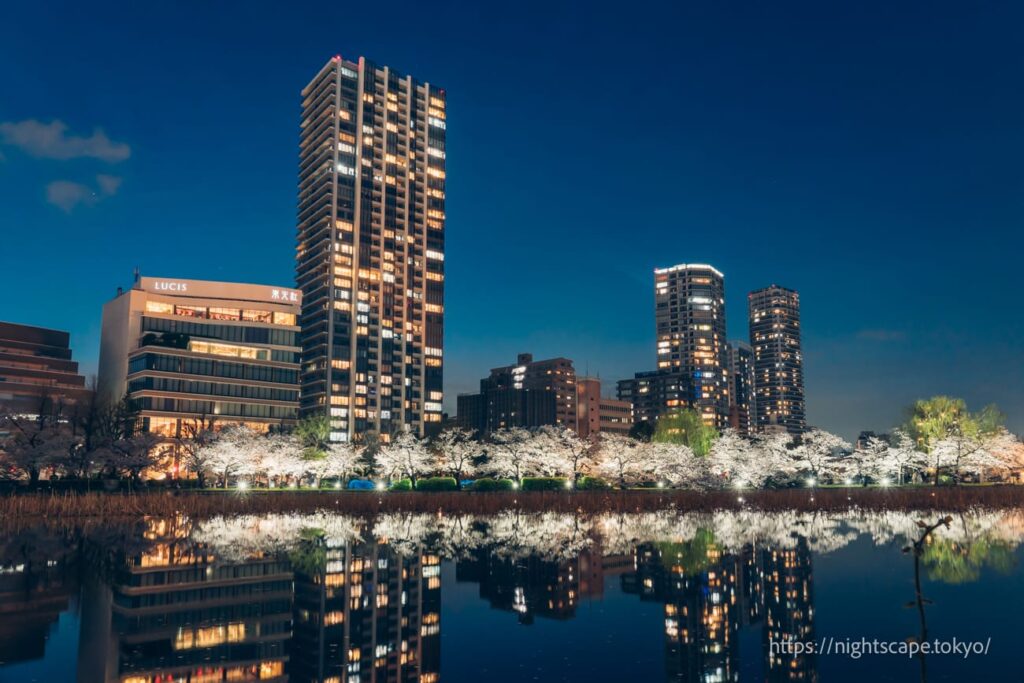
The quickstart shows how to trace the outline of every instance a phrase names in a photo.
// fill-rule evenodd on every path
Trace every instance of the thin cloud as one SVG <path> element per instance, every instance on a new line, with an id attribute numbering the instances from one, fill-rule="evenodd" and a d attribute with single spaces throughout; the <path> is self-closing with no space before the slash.
<path id="1" fill-rule="evenodd" d="M 121 177 L 100 174 L 96 177 L 97 187 L 93 188 L 82 183 L 66 180 L 60 180 L 49 183 L 46 188 L 47 202 L 59 208 L 69 214 L 80 206 L 93 206 L 102 200 L 115 194 L 122 183 Z"/>
<path id="2" fill-rule="evenodd" d="M 0 122 L 0 140 L 3 144 L 17 148 L 30 155 L 39 158 L 59 160 L 67 160 L 79 158 L 91 158 L 110 163 L 117 163 L 127 160 L 132 153 L 129 144 L 113 141 L 98 127 L 88 137 L 69 134 L 67 125 L 58 119 L 47 124 L 34 119 L 29 119 L 18 122 Z"/>
<path id="3" fill-rule="evenodd" d="M 863 340 L 881 342 L 891 342 L 902 341 L 906 339 L 906 333 L 900 330 L 880 329 L 864 329 L 857 332 L 857 338 Z"/>

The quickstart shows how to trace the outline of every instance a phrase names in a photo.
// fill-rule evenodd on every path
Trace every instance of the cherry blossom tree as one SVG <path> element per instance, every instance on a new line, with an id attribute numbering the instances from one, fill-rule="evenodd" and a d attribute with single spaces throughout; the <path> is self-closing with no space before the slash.
<path id="1" fill-rule="evenodd" d="M 775 472 L 776 463 L 772 457 L 772 451 L 764 452 L 756 448 L 751 440 L 731 428 L 723 431 L 719 438 L 713 443 L 708 455 L 708 463 L 709 471 L 718 482 L 739 488 L 748 487 L 760 488 L 770 479 Z"/>
<path id="2" fill-rule="evenodd" d="M 769 483 L 781 483 L 793 480 L 800 472 L 800 463 L 792 448 L 793 442 L 793 436 L 783 431 L 772 431 L 754 435 L 751 440 L 755 457 L 761 459 L 761 465 L 767 471 L 761 482 L 762 487 Z"/>
<path id="3" fill-rule="evenodd" d="M 917 449 L 913 441 L 907 433 L 900 429 L 894 429 L 891 433 L 888 441 L 889 447 L 885 455 L 886 461 L 890 467 L 895 469 L 896 479 L 897 484 L 902 485 L 906 480 L 907 473 L 916 471 L 927 467 L 927 456 Z"/>
<path id="4" fill-rule="evenodd" d="M 683 444 L 652 442 L 645 447 L 646 457 L 652 466 L 652 472 L 657 478 L 670 486 L 684 488 L 697 488 L 706 485 L 709 472 L 706 458 L 697 457 L 689 447 Z"/>
<path id="5" fill-rule="evenodd" d="M 131 483 L 139 483 L 145 470 L 161 465 L 161 459 L 170 447 L 166 438 L 152 432 L 140 432 L 132 435 L 110 440 L 103 450 L 103 461 L 106 469 L 113 473 L 128 478 Z"/>
<path id="6" fill-rule="evenodd" d="M 423 442 L 409 431 L 404 431 L 393 436 L 390 442 L 382 445 L 375 457 L 375 469 L 383 476 L 389 479 L 396 478 L 409 478 L 414 486 L 418 478 L 433 473 L 433 458 Z"/>
<path id="7" fill-rule="evenodd" d="M 201 417 L 195 419 L 182 421 L 181 432 L 176 444 L 179 456 L 179 463 L 189 472 L 195 474 L 199 488 L 205 488 L 205 479 L 206 473 L 209 469 L 209 464 L 206 460 L 207 454 L 207 448 L 216 438 L 216 427 L 214 418 Z"/>
<path id="8" fill-rule="evenodd" d="M 31 486 L 37 485 L 42 473 L 66 460 L 77 442 L 71 434 L 68 424 L 60 418 L 59 414 L 42 414 L 38 416 L 24 416 L 8 412 L 0 418 L 0 429 L 8 434 L 0 443 L 0 478 L 27 478 Z"/>
<path id="9" fill-rule="evenodd" d="M 517 482 L 521 481 L 530 463 L 530 459 L 534 451 L 533 436 L 529 430 L 519 427 L 515 427 L 495 431 L 491 434 L 490 443 L 487 449 L 488 462 L 486 468 L 498 476 L 512 479 Z"/>
<path id="10" fill-rule="evenodd" d="M 811 429 L 800 436 L 797 445 L 791 452 L 800 470 L 809 471 L 813 479 L 832 478 L 838 473 L 837 455 L 850 449 L 850 445 L 840 437 L 820 429 Z"/>
<path id="11" fill-rule="evenodd" d="M 545 427 L 540 430 L 548 445 L 553 450 L 566 475 L 571 477 L 572 481 L 578 482 L 581 477 L 592 469 L 595 465 L 594 454 L 596 447 L 596 441 L 582 438 L 574 431 L 564 427 Z"/>
<path id="12" fill-rule="evenodd" d="M 453 476 L 460 487 L 464 478 L 472 476 L 476 469 L 475 458 L 481 454 L 482 446 L 472 438 L 472 432 L 462 429 L 455 428 L 446 430 L 437 435 L 430 443 L 436 457 L 438 471 Z"/>
<path id="13" fill-rule="evenodd" d="M 1024 466 L 1024 444 L 1019 437 L 1003 429 L 994 437 L 989 445 L 989 452 L 1001 463 L 998 468 L 1008 472 L 1011 476 L 1019 478 Z"/>
<path id="14" fill-rule="evenodd" d="M 546 426 L 529 431 L 529 438 L 524 445 L 526 454 L 523 471 L 525 476 L 564 477 L 569 477 L 572 471 L 573 463 L 570 453 L 562 437 L 560 428 L 553 426 Z"/>
<path id="15" fill-rule="evenodd" d="M 241 425 L 232 425 L 224 428 L 217 434 L 217 438 L 207 446 L 207 463 L 209 468 L 223 483 L 223 488 L 228 488 L 231 477 L 255 473 L 257 469 L 262 445 L 253 430 Z"/>
<path id="16" fill-rule="evenodd" d="M 620 488 L 624 489 L 640 480 L 645 472 L 645 451 L 644 444 L 632 438 L 612 433 L 602 433 L 595 452 L 596 462 L 594 469 L 599 475 L 610 481 L 615 481 Z"/>
<path id="17" fill-rule="evenodd" d="M 266 477 L 268 485 L 280 485 L 292 481 L 296 483 L 309 471 L 315 479 L 320 475 L 320 467 L 324 459 L 317 451 L 310 451 L 296 435 L 287 433 L 276 433 L 254 438 L 252 446 L 255 454 L 253 471 Z"/>
<path id="18" fill-rule="evenodd" d="M 325 476 L 336 478 L 343 485 L 348 479 L 350 474 L 358 470 L 362 461 L 361 447 L 349 441 L 344 442 L 332 442 L 328 447 L 325 463 L 326 465 Z"/>

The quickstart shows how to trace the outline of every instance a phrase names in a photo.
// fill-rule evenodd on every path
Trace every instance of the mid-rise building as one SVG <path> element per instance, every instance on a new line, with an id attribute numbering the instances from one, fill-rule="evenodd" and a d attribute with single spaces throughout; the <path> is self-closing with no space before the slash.
<path id="1" fill-rule="evenodd" d="M 298 406 L 298 373 L 297 318 L 302 296 L 297 290 L 260 285 L 163 278 L 139 277 L 131 289 L 121 292 L 104 306 L 99 368 L 98 399 L 109 406 L 126 396 L 141 419 L 141 429 L 177 438 L 191 423 L 214 424 L 241 423 L 260 431 L 295 425 Z"/>
<path id="2" fill-rule="evenodd" d="M 618 400 L 632 404 L 633 423 L 648 422 L 653 428 L 660 416 L 694 407 L 693 390 L 689 375 L 681 371 L 662 370 L 658 371 L 636 373 L 633 378 L 621 380 L 616 384 Z"/>
<path id="3" fill-rule="evenodd" d="M 680 371 L 689 378 L 693 392 L 693 406 L 701 415 L 707 424 L 722 428 L 728 424 L 728 380 L 726 368 L 726 324 L 723 274 L 712 266 L 703 264 L 680 264 L 655 270 L 655 308 L 658 370 Z"/>
<path id="4" fill-rule="evenodd" d="M 727 367 L 729 386 L 729 416 L 728 423 L 730 427 L 745 435 L 751 433 L 751 423 L 754 412 L 755 399 L 754 380 L 754 361 L 753 350 L 748 344 L 738 341 L 729 341 L 727 347 Z"/>
<path id="5" fill-rule="evenodd" d="M 488 377 L 481 380 L 479 394 L 459 395 L 457 421 L 460 427 L 483 433 L 510 427 L 538 427 L 548 425 L 558 425 L 575 430 L 577 426 L 577 395 L 575 370 L 571 359 L 559 358 L 535 361 L 531 353 L 518 354 L 516 364 L 492 369 Z"/>
<path id="6" fill-rule="evenodd" d="M 624 435 L 628 434 L 633 423 L 632 414 L 632 404 L 628 401 L 606 398 L 602 396 L 601 383 L 600 378 L 577 378 L 577 434 L 584 438 L 603 432 Z"/>
<path id="7" fill-rule="evenodd" d="M 66 332 L 0 321 L 0 410 L 16 414 L 32 415 L 57 412 L 65 413 L 74 405 L 85 403 L 90 399 L 92 393 L 86 386 L 85 378 L 79 373 L 78 363 L 71 358 L 70 335 Z"/>
<path id="8" fill-rule="evenodd" d="M 754 424 L 758 430 L 781 426 L 791 433 L 800 433 L 806 429 L 800 325 L 800 308 L 799 295 L 796 291 L 775 285 L 754 291 L 748 295 L 750 340 L 754 354 L 755 410 Z"/>
<path id="9" fill-rule="evenodd" d="M 328 61 L 302 91 L 297 228 L 296 282 L 304 297 L 300 322 L 302 355 L 300 415 L 327 414 L 331 421 L 331 440 L 344 441 L 364 432 L 376 432 L 385 442 L 393 433 L 407 429 L 424 436 L 440 427 L 442 416 L 446 130 L 446 93 L 441 88 L 361 58 L 353 62 L 337 56 Z"/>

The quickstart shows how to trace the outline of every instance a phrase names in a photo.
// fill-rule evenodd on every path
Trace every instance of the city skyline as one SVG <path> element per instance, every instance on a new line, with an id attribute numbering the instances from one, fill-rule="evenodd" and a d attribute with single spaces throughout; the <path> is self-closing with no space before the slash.
<path id="1" fill-rule="evenodd" d="M 666 57 L 674 96 L 641 77 L 621 99 L 597 94 L 591 112 L 560 110 L 592 89 L 593 79 L 628 73 L 622 64 L 592 64 L 600 32 L 614 30 L 607 16 L 582 17 L 569 47 L 546 46 L 514 67 L 484 53 L 512 47 L 511 26 L 461 48 L 454 37 L 468 22 L 443 10 L 432 22 L 444 39 L 340 31 L 229 57 L 237 37 L 217 46 L 213 36 L 227 16 L 211 14 L 209 29 L 195 29 L 195 54 L 164 54 L 115 33 L 120 21 L 103 13 L 82 20 L 99 46 L 67 34 L 67 55 L 95 48 L 91 59 L 69 60 L 12 34 L 0 51 L 14 67 L 8 79 L 20 96 L 0 109 L 0 216 L 11 251 L 21 254 L 0 282 L 12 296 L 0 311 L 0 320 L 72 331 L 72 347 L 86 374 L 96 373 L 100 310 L 137 265 L 148 273 L 237 282 L 290 282 L 293 264 L 296 92 L 331 54 L 364 54 L 413 75 L 434 79 L 450 88 L 453 131 L 447 268 L 446 411 L 495 363 L 527 347 L 539 357 L 572 357 L 579 371 L 613 381 L 650 367 L 650 273 L 657 265 L 708 262 L 725 273 L 729 340 L 748 339 L 741 313 L 748 292 L 775 282 L 801 292 L 808 423 L 851 436 L 862 429 L 886 429 L 915 397 L 936 393 L 963 395 L 975 407 L 994 400 L 1009 414 L 1009 427 L 1021 429 L 1021 320 L 1015 316 L 1011 260 L 1021 236 L 1008 233 L 1021 217 L 1011 163 L 1020 141 L 969 136 L 1020 111 L 1020 99 L 978 109 L 961 106 L 917 120 L 923 102 L 940 110 L 963 92 L 1000 99 L 1008 72 L 998 63 L 979 81 L 975 71 L 1000 55 L 1006 16 L 959 16 L 996 33 L 960 72 L 902 53 L 895 36 L 880 35 L 878 49 L 915 78 L 917 103 L 900 97 L 901 79 L 883 75 L 878 57 L 858 67 L 859 46 L 850 34 L 829 33 L 834 74 L 797 68 L 784 106 L 750 95 L 769 123 L 736 119 L 745 101 L 709 81 L 751 85 L 757 73 L 769 84 L 790 82 L 774 70 L 823 45 L 805 35 L 789 50 L 769 43 L 765 71 L 754 66 L 753 51 L 716 64 L 720 47 L 703 42 L 679 58 L 668 58 L 669 34 L 655 31 L 650 48 L 626 42 L 637 55 Z M 638 187 L 625 171 L 632 161 L 675 155 L 679 169 L 656 163 L 655 188 L 666 195 L 639 216 L 626 197 Z M 626 119 L 624 128 L 594 137 L 599 119 L 621 113 L 635 95 L 655 97 L 650 120 Z M 149 92 L 140 70 L 157 72 L 168 103 L 147 108 L 144 118 L 123 104 Z M 579 71 L 579 81 L 560 94 L 536 66 L 554 58 Z M 869 74 L 880 79 L 872 88 L 855 87 L 838 102 L 823 95 L 826 78 L 854 81 Z M 720 37 L 731 19 L 740 20 L 740 37 L 754 33 L 753 20 L 713 14 L 694 18 Z M 665 139 L 658 149 L 631 143 L 627 127 L 642 124 Z M 930 56 L 946 24 L 938 22 L 909 37 Z M 668 128 L 666 115 L 686 97 L 698 98 L 680 127 Z M 599 278 L 567 279 L 566 258 L 590 268 Z M 265 36 L 276 18 L 286 27 L 298 19 L 284 16 L 249 18 Z M 240 231 L 254 236 L 244 258 L 232 259 Z M 874 96 L 842 116 L 837 106 L 864 92 Z M 240 58 L 261 75 L 228 80 Z M 24 8 L 10 26 L 37 19 L 44 8 Z M 556 11 L 550 31 L 567 30 L 572 14 Z M 543 126 L 535 114 L 543 103 L 555 107 Z M 936 141 L 949 145 L 942 157 L 928 156 Z M 915 18 L 887 9 L 896 26 Z M 883 119 L 876 108 L 885 95 L 891 108 Z M 169 28 L 188 19 L 170 9 Z M 620 226 L 629 225 L 630 241 L 623 246 Z M 58 72 L 67 89 L 53 94 Z M 465 68 L 466 50 L 481 59 Z M 621 199 L 603 201 L 613 186 Z M 604 176 L 589 168 L 601 158 Z M 887 189 L 900 177 L 902 194 Z M 624 163 L 608 165 L 609 150 Z M 578 225 L 590 227 L 582 245 Z M 39 278 L 43 250 L 49 263 Z M 212 156 L 213 141 L 227 148 Z M 964 288 L 956 269 L 972 280 Z"/>

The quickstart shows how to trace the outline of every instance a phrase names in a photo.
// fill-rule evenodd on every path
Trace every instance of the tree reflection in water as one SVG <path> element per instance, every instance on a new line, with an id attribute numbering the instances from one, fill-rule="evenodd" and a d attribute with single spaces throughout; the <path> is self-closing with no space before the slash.
<path id="1" fill-rule="evenodd" d="M 22 530 L 0 535 L 0 597 L 8 608 L 0 619 L 0 633 L 18 633 L 25 657 L 41 656 L 46 634 L 39 635 L 38 618 L 52 622 L 73 597 L 80 597 L 79 680 L 129 682 L 242 680 L 433 683 L 441 679 L 441 563 L 451 562 L 456 581 L 477 583 L 481 600 L 529 625 L 539 619 L 574 620 L 581 600 L 601 598 L 609 576 L 624 594 L 662 605 L 666 678 L 673 681 L 739 681 L 741 628 L 760 631 L 763 678 L 770 681 L 816 681 L 816 656 L 772 651 L 770 642 L 815 639 L 813 558 L 868 536 L 876 545 L 913 548 L 921 640 L 928 637 L 922 579 L 955 583 L 977 580 L 983 567 L 1011 570 L 1023 527 L 1019 511 L 977 511 L 919 527 L 920 514 L 858 511 L 831 513 L 737 511 L 586 515 L 508 511 L 495 515 L 394 513 L 362 518 L 329 513 L 140 520 L 132 524 Z"/>

